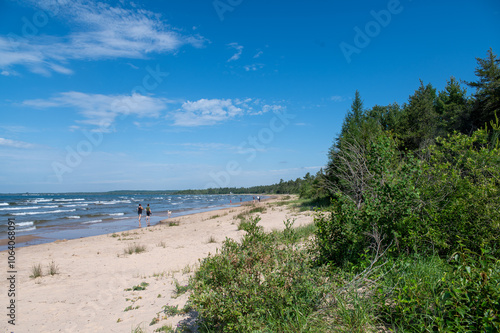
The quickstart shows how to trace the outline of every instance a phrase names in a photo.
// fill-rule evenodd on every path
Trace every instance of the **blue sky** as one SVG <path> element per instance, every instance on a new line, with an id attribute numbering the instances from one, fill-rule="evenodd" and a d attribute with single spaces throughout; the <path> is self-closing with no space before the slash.
<path id="1" fill-rule="evenodd" d="M 442 90 L 451 75 L 463 80 L 475 80 L 476 57 L 485 57 L 488 48 L 500 53 L 500 3 L 496 1 L 325 1 L 198 0 L 192 1 L 75 1 L 63 0 L 19 1 L 7 0 L 0 3 L 0 192 L 53 192 L 173 189 L 262 185 L 304 176 L 308 172 L 315 173 L 328 162 L 326 154 L 339 130 L 356 89 L 360 91 L 365 107 L 405 102 L 418 87 L 420 79 Z"/>

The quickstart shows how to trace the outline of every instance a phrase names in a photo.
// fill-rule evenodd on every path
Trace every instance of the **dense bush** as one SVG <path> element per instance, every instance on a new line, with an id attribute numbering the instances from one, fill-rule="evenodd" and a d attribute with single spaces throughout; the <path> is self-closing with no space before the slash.
<path id="1" fill-rule="evenodd" d="M 307 324 L 307 316 L 314 311 L 322 298 L 321 274 L 312 269 L 306 251 L 299 249 L 295 243 L 296 237 L 289 221 L 285 232 L 280 236 L 276 233 L 266 233 L 257 225 L 259 217 L 245 223 L 246 234 L 240 243 L 227 238 L 223 245 L 221 251 L 204 259 L 191 282 L 193 288 L 191 299 L 194 307 L 200 314 L 200 328 L 205 331 L 228 332 L 240 332 L 267 331 L 271 332 L 298 331 Z"/>
<path id="2" fill-rule="evenodd" d="M 422 203 L 421 231 L 417 236 L 436 248 L 440 253 L 449 255 L 458 250 L 461 246 L 478 253 L 482 246 L 497 247 L 500 239 L 500 169 L 500 147 L 493 147 L 488 144 L 488 134 L 486 130 L 478 130 L 470 136 L 459 134 L 450 135 L 446 138 L 439 138 L 436 145 L 432 146 L 426 151 L 427 157 L 423 165 L 424 171 L 423 176 L 418 185 L 421 189 L 422 195 Z"/>
<path id="3" fill-rule="evenodd" d="M 437 253 L 443 255 L 450 255 L 461 247 L 477 252 L 484 246 L 494 249 L 497 254 L 500 235 L 500 148 L 488 145 L 488 134 L 486 130 L 477 130 L 471 137 L 458 133 L 437 140 L 437 144 L 429 146 L 424 152 L 424 159 L 416 159 L 409 154 L 405 156 L 398 152 L 394 141 L 389 136 L 381 136 L 366 149 L 363 163 L 356 163 L 367 167 L 364 173 L 371 175 L 364 188 L 362 199 L 358 205 L 349 195 L 339 192 L 327 212 L 316 218 L 317 232 L 317 245 L 322 262 L 332 262 L 338 265 L 347 260 L 354 262 L 369 244 L 368 234 L 375 228 L 386 237 L 387 242 L 393 244 L 393 253 Z"/>
<path id="4" fill-rule="evenodd" d="M 484 249 L 482 255 L 478 256 L 467 251 L 454 255 L 451 263 L 434 256 L 411 258 L 399 258 L 392 269 L 381 282 L 378 294 L 379 299 L 374 301 L 378 306 L 377 314 L 380 319 L 388 324 L 394 331 L 417 332 L 498 332 L 500 328 L 500 261 Z"/>

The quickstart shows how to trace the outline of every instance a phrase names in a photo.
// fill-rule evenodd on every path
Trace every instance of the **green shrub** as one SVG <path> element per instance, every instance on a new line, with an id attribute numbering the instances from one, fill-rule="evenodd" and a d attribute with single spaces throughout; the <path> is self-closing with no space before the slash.
<path id="1" fill-rule="evenodd" d="M 394 255 L 413 253 L 437 254 L 446 257 L 463 248 L 478 252 L 485 245 L 499 255 L 500 223 L 500 148 L 489 147 L 486 130 L 477 130 L 471 137 L 461 134 L 436 139 L 437 144 L 429 146 L 424 152 L 425 158 L 420 159 L 397 152 L 395 142 L 387 136 L 381 136 L 363 151 L 359 163 L 363 164 L 363 192 L 353 197 L 352 191 L 337 192 L 331 206 L 316 218 L 316 242 L 321 262 L 339 265 L 347 261 L 356 262 L 370 244 L 366 236 L 375 227 L 388 243 L 394 244 L 391 250 Z"/>
<path id="2" fill-rule="evenodd" d="M 403 330 L 401 331 L 419 332 L 431 330 L 434 324 L 433 318 L 429 315 L 429 309 L 435 309 L 435 301 L 439 297 L 440 289 L 439 285 L 442 278 L 451 271 L 449 265 L 443 260 L 436 256 L 425 257 L 419 256 L 408 257 L 402 256 L 394 261 L 393 259 L 391 270 L 388 271 L 381 282 L 374 302 L 379 304 L 379 317 L 396 331 Z"/>
<path id="3" fill-rule="evenodd" d="M 442 279 L 442 290 L 437 303 L 434 318 L 438 330 L 452 332 L 500 332 L 500 260 L 491 255 L 488 251 L 484 250 L 481 256 L 467 254 L 455 255 L 453 261 L 453 272 Z"/>
<path id="4" fill-rule="evenodd" d="M 280 332 L 287 331 L 296 331 L 307 323 L 307 317 L 315 310 L 321 299 L 322 293 L 320 274 L 312 269 L 306 251 L 295 250 L 291 243 L 287 245 L 278 242 L 276 234 L 266 234 L 258 224 L 259 218 L 250 220 L 244 228 L 247 232 L 240 244 L 230 239 L 225 239 L 220 253 L 205 258 L 196 272 L 191 283 L 193 289 L 190 299 L 194 308 L 200 315 L 200 329 L 206 331 L 237 331 L 241 332 L 260 331 Z"/>
<path id="5" fill-rule="evenodd" d="M 167 304 L 168 305 L 163 306 L 163 313 L 168 316 L 174 316 L 178 314 L 180 312 L 178 308 L 178 305 L 174 306 L 169 305 Z"/>
<path id="6" fill-rule="evenodd" d="M 145 290 L 148 285 L 149 287 L 149 283 L 145 282 L 141 282 L 141 284 L 139 285 L 133 286 L 132 288 L 128 288 L 124 290 L 126 291 L 138 291 Z"/>
<path id="7" fill-rule="evenodd" d="M 500 261 L 485 250 L 481 256 L 471 254 L 467 249 L 464 254 L 456 254 L 450 264 L 436 256 L 419 258 L 402 258 L 397 261 L 393 270 L 385 276 L 378 294 L 378 316 L 396 331 L 413 332 L 498 332 L 500 328 Z"/>
<path id="8" fill-rule="evenodd" d="M 183 285 L 179 284 L 179 283 L 175 278 L 174 280 L 175 287 L 174 292 L 174 298 L 176 298 L 181 295 L 187 292 L 190 288 L 189 284 L 187 285 Z"/>
<path id="9" fill-rule="evenodd" d="M 431 146 L 426 152 L 428 157 L 423 166 L 424 178 L 419 185 L 422 193 L 422 208 L 425 214 L 421 214 L 425 224 L 417 237 L 422 241 L 435 247 L 442 254 L 449 256 L 463 247 L 477 253 L 481 252 L 481 247 L 486 246 L 490 248 L 498 247 L 498 240 L 500 236 L 500 182 L 500 147 L 493 148 L 488 146 L 488 134 L 486 130 L 478 130 L 470 136 L 459 134 L 450 135 L 446 138 L 437 138 L 437 145 Z"/>

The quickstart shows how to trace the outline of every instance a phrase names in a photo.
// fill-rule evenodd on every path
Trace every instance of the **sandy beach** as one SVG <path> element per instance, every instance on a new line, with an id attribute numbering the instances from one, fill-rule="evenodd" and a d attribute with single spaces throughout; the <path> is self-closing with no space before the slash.
<path id="1" fill-rule="evenodd" d="M 0 326 L 4 332 L 129 332 L 140 324 L 144 332 L 151 332 L 164 325 L 175 326 L 180 323 L 191 326 L 194 321 L 194 312 L 184 316 L 165 316 L 162 311 L 166 304 L 183 308 L 188 298 L 187 294 L 175 296 L 176 283 L 186 285 L 201 259 L 220 248 L 226 237 L 238 240 L 246 232 L 237 230 L 239 221 L 236 216 L 253 208 L 251 204 L 168 219 L 153 227 L 142 228 L 118 233 L 30 246 L 16 249 L 15 258 L 15 281 L 9 281 L 8 255 L 7 251 L 0 252 L 0 256 L 4 270 L 0 285 L 3 314 Z M 300 212 L 283 205 L 275 205 L 282 198 L 274 197 L 254 205 L 266 207 L 264 212 L 255 214 L 261 217 L 260 225 L 267 231 L 284 229 L 283 221 L 288 218 L 295 221 L 295 226 L 311 223 L 313 219 L 311 212 Z M 15 326 L 8 323 L 9 301 L 15 299 Z M 126 254 L 126 248 L 135 245 L 145 246 L 145 250 L 140 253 Z M 42 277 L 32 278 L 33 267 L 40 264 L 42 269 Z M 147 282 L 145 290 L 128 290 Z M 15 297 L 5 297 L 14 285 Z M 49 275 L 49 267 L 56 267 L 57 274 Z M 159 322 L 150 326 L 153 318 L 159 318 Z"/>

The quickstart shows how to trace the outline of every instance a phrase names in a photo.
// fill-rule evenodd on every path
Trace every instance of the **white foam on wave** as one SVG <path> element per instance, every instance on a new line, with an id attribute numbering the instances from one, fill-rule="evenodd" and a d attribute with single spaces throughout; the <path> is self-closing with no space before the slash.
<path id="1" fill-rule="evenodd" d="M 48 199 L 41 198 L 37 199 L 27 200 L 27 202 L 32 203 L 38 204 L 39 203 L 47 202 L 51 202 L 54 200 L 52 199 Z"/>
<path id="2" fill-rule="evenodd" d="M 79 216 L 69 216 L 65 218 L 69 219 L 78 219 L 82 217 Z"/>
<path id="3" fill-rule="evenodd" d="M 34 222 L 32 221 L 28 221 L 26 222 L 20 222 L 15 224 L 16 226 L 17 228 L 17 226 L 21 227 L 26 226 L 33 226 Z"/>
<path id="4" fill-rule="evenodd" d="M 86 200 L 82 198 L 70 199 L 61 198 L 59 199 L 54 199 L 54 201 L 63 202 L 79 201 L 83 201 Z"/>
<path id="5" fill-rule="evenodd" d="M 123 213 L 111 213 L 107 215 L 111 216 L 122 216 L 125 214 Z"/>
<path id="6" fill-rule="evenodd" d="M 34 227 L 23 229 L 19 229 L 15 231 L 19 232 L 24 232 L 29 231 L 36 230 L 36 226 L 32 226 Z"/>
<path id="7" fill-rule="evenodd" d="M 81 224 L 90 224 L 99 223 L 103 221 L 99 219 L 100 220 L 93 220 L 84 222 Z"/>
<path id="8" fill-rule="evenodd" d="M 10 204 L 8 203 L 0 203 L 0 206 L 7 206 Z"/>
<path id="9" fill-rule="evenodd" d="M 0 211 L 9 210 L 23 210 L 34 209 L 38 209 L 42 207 L 40 206 L 32 206 L 30 207 L 12 207 L 4 208 L 0 208 Z"/>
<path id="10" fill-rule="evenodd" d="M 52 214 L 66 212 L 71 212 L 76 211 L 76 209 L 72 209 L 70 210 L 61 210 L 49 211 L 35 212 L 31 212 L 13 213 L 9 213 L 9 215 L 15 216 L 32 215 L 45 214 L 49 214 L 54 213 Z"/>
<path id="11" fill-rule="evenodd" d="M 80 204 L 66 204 L 62 206 L 64 207 L 79 207 L 88 206 L 88 204 L 87 203 L 84 203 Z"/>
<path id="12" fill-rule="evenodd" d="M 131 203 L 131 201 L 129 200 L 113 200 L 109 201 L 87 201 L 84 203 L 88 204 L 105 205 L 111 205 L 121 203 Z"/>
<path id="13" fill-rule="evenodd" d="M 103 202 L 103 204 L 111 204 L 126 203 L 131 203 L 131 201 L 129 200 L 113 200 L 111 201 Z"/>

